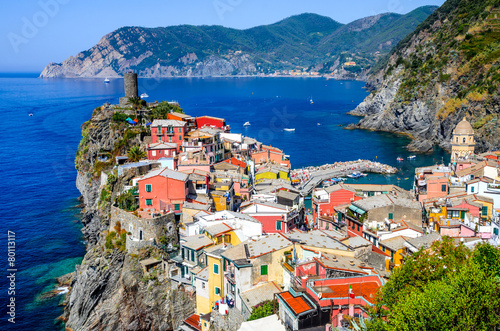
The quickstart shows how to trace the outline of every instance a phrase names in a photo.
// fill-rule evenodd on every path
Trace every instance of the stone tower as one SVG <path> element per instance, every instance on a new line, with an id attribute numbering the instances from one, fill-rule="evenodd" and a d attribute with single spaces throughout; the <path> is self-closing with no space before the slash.
<path id="1" fill-rule="evenodd" d="M 128 72 L 124 74 L 124 81 L 125 97 L 129 98 L 138 97 L 138 89 L 137 74 L 138 73 Z"/>
<path id="2" fill-rule="evenodd" d="M 456 161 L 461 158 L 465 158 L 469 157 L 474 154 L 475 141 L 474 136 L 474 131 L 470 123 L 464 117 L 462 121 L 458 124 L 453 132 L 451 145 L 452 147 L 451 158 L 451 162 Z"/>

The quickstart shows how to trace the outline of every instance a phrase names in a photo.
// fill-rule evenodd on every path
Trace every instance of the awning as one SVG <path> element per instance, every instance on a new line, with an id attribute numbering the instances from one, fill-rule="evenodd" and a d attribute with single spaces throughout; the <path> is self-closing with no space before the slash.
<path id="1" fill-rule="evenodd" d="M 366 212 L 364 210 L 353 205 L 350 205 L 349 208 L 351 210 L 354 212 L 358 213 L 358 214 L 362 215 Z"/>

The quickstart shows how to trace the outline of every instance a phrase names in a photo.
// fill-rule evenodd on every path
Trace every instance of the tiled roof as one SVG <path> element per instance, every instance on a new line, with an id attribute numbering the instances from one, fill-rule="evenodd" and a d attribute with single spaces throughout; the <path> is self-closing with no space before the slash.
<path id="1" fill-rule="evenodd" d="M 373 244 L 370 241 L 360 236 L 353 236 L 355 237 L 350 237 L 348 240 L 348 245 L 354 248 L 360 247 Z"/>
<path id="2" fill-rule="evenodd" d="M 167 178 L 169 178 L 181 181 L 186 181 L 188 175 L 184 173 L 168 169 L 169 168 L 159 168 L 161 169 L 156 169 L 151 171 L 144 176 L 141 180 L 143 180 L 151 178 L 155 176 L 161 176 Z"/>
<path id="3" fill-rule="evenodd" d="M 209 271 L 208 272 L 209 267 L 207 265 L 205 268 L 201 269 L 202 270 L 195 274 L 194 273 L 194 277 L 197 278 L 207 281 L 208 281 Z"/>
<path id="4" fill-rule="evenodd" d="M 165 120 L 155 119 L 152 124 L 151 127 L 156 127 L 160 126 L 165 127 L 167 126 L 182 127 L 186 125 L 186 122 L 177 120 Z"/>
<path id="5" fill-rule="evenodd" d="M 234 229 L 224 223 L 219 223 L 221 224 L 212 225 L 204 228 L 205 231 L 209 234 L 213 236 L 216 236 L 220 234 L 228 232 Z"/>
<path id="6" fill-rule="evenodd" d="M 281 234 L 271 234 L 261 239 L 247 241 L 245 244 L 247 245 L 249 254 L 249 258 L 255 258 L 260 256 L 266 254 L 285 248 L 291 245 L 293 243 Z"/>
<path id="7" fill-rule="evenodd" d="M 392 238 L 383 240 L 384 241 L 380 241 L 380 244 L 394 251 L 396 251 L 405 247 L 404 244 L 406 241 L 406 237 L 401 236 L 397 236 Z"/>
<path id="8" fill-rule="evenodd" d="M 348 251 L 353 251 L 345 245 L 321 232 L 320 230 L 313 230 L 308 232 L 294 231 L 284 234 L 287 238 L 293 241 L 299 241 L 299 244 L 312 247 L 319 248 L 323 248 L 339 250 Z"/>
<path id="9" fill-rule="evenodd" d="M 155 143 L 149 144 L 148 149 L 152 150 L 169 149 L 175 149 L 177 148 L 177 144 L 173 143 L 162 142 L 158 143 Z"/>
<path id="10" fill-rule="evenodd" d="M 231 244 L 222 244 L 223 243 L 220 244 L 206 248 L 204 250 L 206 254 L 211 256 L 214 257 L 220 258 L 222 255 L 222 254 L 233 247 Z"/>
<path id="11" fill-rule="evenodd" d="M 327 269 L 333 269 L 353 272 L 356 273 L 361 273 L 368 274 L 367 269 L 361 268 L 361 261 L 353 257 L 345 257 L 345 256 L 322 253 L 322 258 L 314 258 L 314 260 L 321 264 Z M 351 266 L 351 260 L 354 263 Z M 311 263 L 310 262 L 305 263 Z"/>
<path id="12" fill-rule="evenodd" d="M 250 289 L 243 292 L 240 295 L 243 303 L 250 309 L 256 305 L 265 301 L 274 299 L 274 294 L 281 292 L 281 289 L 273 282 L 268 282 L 266 283 L 258 284 Z"/>
<path id="13" fill-rule="evenodd" d="M 392 194 L 382 194 L 376 196 L 365 198 L 365 199 L 353 202 L 352 204 L 366 211 L 370 211 L 370 210 L 382 207 L 393 205 L 399 206 L 416 209 L 420 209 L 421 207 L 420 202 L 414 201 L 404 198 L 399 197 Z"/>
<path id="14" fill-rule="evenodd" d="M 279 190 L 276 195 L 279 197 L 281 197 L 290 200 L 295 200 L 299 195 L 299 194 L 282 190 Z"/>
<path id="15" fill-rule="evenodd" d="M 426 248 L 430 247 L 433 242 L 441 240 L 441 236 L 439 233 L 433 232 L 432 233 L 422 236 L 415 238 L 409 238 L 408 237 L 407 242 L 413 246 L 418 249 L 422 248 L 420 247 Z"/>
<path id="16" fill-rule="evenodd" d="M 205 235 L 193 235 L 195 236 L 191 236 L 183 238 L 186 242 L 180 244 L 183 246 L 191 249 L 198 250 L 202 248 L 213 244 L 212 240 Z"/>
<path id="17" fill-rule="evenodd" d="M 201 330 L 200 320 L 200 316 L 197 314 L 193 314 L 187 318 L 184 322 L 185 323 L 191 327 L 192 327 L 197 330 Z"/>
<path id="18" fill-rule="evenodd" d="M 308 311 L 314 309 L 314 307 L 312 306 L 301 296 L 294 297 L 289 291 L 288 291 L 277 294 L 288 306 L 293 311 L 296 316 L 300 314 Z"/>

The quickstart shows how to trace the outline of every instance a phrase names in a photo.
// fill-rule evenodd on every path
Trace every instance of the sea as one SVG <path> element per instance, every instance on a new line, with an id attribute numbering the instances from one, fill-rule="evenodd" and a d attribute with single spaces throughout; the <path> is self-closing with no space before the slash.
<path id="1" fill-rule="evenodd" d="M 76 172 L 74 166 L 74 158 L 81 135 L 80 126 L 91 117 L 93 109 L 107 102 L 116 103 L 123 93 L 123 79 L 111 79 L 108 85 L 101 79 L 39 79 L 37 74 L 0 74 L 0 101 L 2 132 L 0 136 L 0 158 L 2 203 L 0 228 L 2 277 L 0 282 L 1 330 L 63 330 L 62 325 L 55 320 L 62 312 L 61 302 L 64 295 L 50 295 L 56 285 L 55 278 L 73 271 L 85 253 L 85 243 L 81 233 L 79 193 L 75 186 Z M 148 101 L 178 101 L 186 114 L 194 116 L 207 115 L 225 118 L 232 132 L 240 133 L 281 149 L 290 157 L 293 169 L 343 161 L 365 159 L 382 162 L 397 167 L 399 172 L 393 175 L 372 175 L 350 182 L 367 183 L 393 183 L 410 190 L 415 167 L 450 161 L 449 154 L 437 147 L 431 153 L 423 154 L 410 153 L 404 148 L 410 141 L 404 136 L 387 133 L 345 129 L 346 125 L 357 122 L 358 118 L 345 114 L 353 109 L 368 95 L 363 82 L 327 80 L 323 78 L 236 77 L 232 78 L 195 78 L 139 79 L 139 93 L 148 93 Z M 9 322 L 10 313 L 15 312 L 14 323 Z M 408 160 L 409 155 L 416 155 L 416 159 Z M 397 162 L 396 157 L 402 157 L 405 161 Z M 251 126 L 242 126 L 247 120 Z"/>

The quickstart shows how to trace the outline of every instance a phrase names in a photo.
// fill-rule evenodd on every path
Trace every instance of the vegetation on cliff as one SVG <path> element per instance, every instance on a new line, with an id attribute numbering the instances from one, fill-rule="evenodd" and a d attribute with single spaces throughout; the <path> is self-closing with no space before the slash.
<path id="1" fill-rule="evenodd" d="M 408 133 L 418 138 L 430 140 L 445 147 L 456 124 L 465 115 L 474 126 L 481 150 L 500 147 L 500 136 L 497 121 L 500 110 L 498 106 L 500 77 L 499 71 L 500 45 L 500 9 L 498 0 L 448 0 L 417 27 L 415 31 L 402 40 L 385 59 L 381 61 L 373 68 L 370 82 L 377 90 L 353 113 L 363 115 L 379 113 L 384 120 L 370 118 L 360 124 L 363 127 Z"/>
<path id="2" fill-rule="evenodd" d="M 394 270 L 386 285 L 382 289 L 371 314 L 373 318 L 368 325 L 368 330 L 492 330 L 500 327 L 500 249 L 487 244 L 480 244 L 472 250 L 462 245 L 455 246 L 452 239 L 444 236 L 443 241 L 435 242 L 429 251 L 422 250 L 406 259 L 402 267 Z"/>

